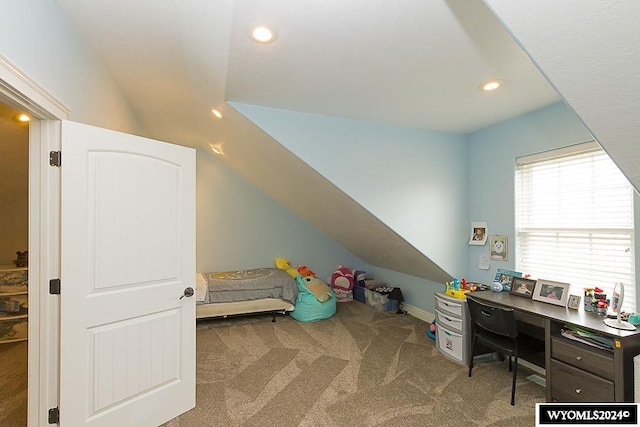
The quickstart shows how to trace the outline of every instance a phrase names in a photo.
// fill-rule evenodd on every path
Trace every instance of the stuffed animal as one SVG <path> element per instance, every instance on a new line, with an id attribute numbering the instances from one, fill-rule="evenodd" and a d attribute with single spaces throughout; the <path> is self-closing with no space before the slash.
<path id="1" fill-rule="evenodd" d="M 302 322 L 311 322 L 329 318 L 336 314 L 336 297 L 330 288 L 323 282 L 319 279 L 313 277 L 298 275 L 296 281 L 299 292 L 296 301 L 295 308 L 290 314 L 291 317 Z M 317 296 L 310 291 L 310 288 L 314 288 L 323 284 L 325 288 L 328 292 L 329 297 L 325 302 L 320 302 Z"/>
<path id="2" fill-rule="evenodd" d="M 297 271 L 304 277 L 308 277 L 306 276 L 313 277 L 317 277 L 315 273 L 306 266 L 304 265 L 299 265 Z"/>
<path id="3" fill-rule="evenodd" d="M 16 251 L 17 259 L 13 261 L 17 268 L 18 267 L 28 267 L 28 251 L 20 252 L 19 250 L 17 253 Z"/>
<path id="4" fill-rule="evenodd" d="M 292 267 L 291 268 L 291 263 L 286 259 L 281 257 L 277 257 L 276 259 L 275 257 L 275 264 L 277 268 L 286 271 L 291 277 L 295 279 L 300 274 L 297 270 Z"/>
<path id="5" fill-rule="evenodd" d="M 331 287 L 336 296 L 337 302 L 345 302 L 352 301 L 353 297 L 354 275 L 353 271 L 341 265 L 334 271 L 331 277 Z"/>
<path id="6" fill-rule="evenodd" d="M 331 296 L 331 291 L 328 285 L 321 280 L 315 277 L 311 276 L 301 276 L 302 281 L 301 281 L 310 292 L 316 297 L 317 301 L 321 302 L 325 302 L 329 300 Z"/>
<path id="7" fill-rule="evenodd" d="M 312 273 L 313 275 L 304 276 L 301 272 L 291 267 L 291 263 L 286 259 L 278 256 L 275 260 L 276 267 L 287 272 L 292 277 L 297 280 L 299 276 L 305 279 L 301 282 L 316 299 L 320 302 L 324 302 L 330 299 L 331 294 L 329 286 L 321 280 L 316 278 L 314 273 L 307 268 L 306 271 Z M 315 279 L 313 280 L 307 280 L 308 279 Z"/>

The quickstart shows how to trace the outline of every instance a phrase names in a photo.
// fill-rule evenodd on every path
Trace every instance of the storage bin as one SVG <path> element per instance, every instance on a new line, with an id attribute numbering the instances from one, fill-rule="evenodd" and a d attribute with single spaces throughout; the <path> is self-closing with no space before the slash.
<path id="1" fill-rule="evenodd" d="M 450 316 L 436 309 L 436 324 L 440 324 L 449 329 L 452 329 L 459 332 L 463 332 L 463 322 L 461 318 Z"/>
<path id="2" fill-rule="evenodd" d="M 374 289 L 379 287 L 386 286 L 386 283 L 373 279 L 365 279 L 364 281 L 366 289 Z"/>
<path id="3" fill-rule="evenodd" d="M 398 302 L 397 300 L 389 299 L 385 305 L 385 311 L 397 311 Z"/>
<path id="4" fill-rule="evenodd" d="M 465 348 L 462 334 L 453 331 L 446 328 L 440 324 L 436 324 L 436 332 L 438 347 L 443 354 L 459 362 L 464 362 L 465 354 Z"/>
<path id="5" fill-rule="evenodd" d="M 353 288 L 353 296 L 354 300 L 364 303 L 365 303 L 365 288 L 362 286 L 356 284 Z"/>
<path id="6" fill-rule="evenodd" d="M 454 302 L 450 300 L 446 300 L 443 298 L 435 298 L 436 305 L 436 309 L 440 310 L 444 313 L 448 313 L 458 317 L 462 317 L 463 313 L 463 305 L 466 301 L 462 303 Z"/>
<path id="7" fill-rule="evenodd" d="M 373 307 L 378 311 L 383 312 L 385 311 L 385 306 L 388 301 L 388 296 L 384 295 L 372 290 L 368 289 L 364 289 L 366 304 Z"/>

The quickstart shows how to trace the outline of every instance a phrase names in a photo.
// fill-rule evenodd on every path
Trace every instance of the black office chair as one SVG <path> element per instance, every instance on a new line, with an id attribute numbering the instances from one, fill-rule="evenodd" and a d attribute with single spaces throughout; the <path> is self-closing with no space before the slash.
<path id="1" fill-rule="evenodd" d="M 515 315 L 514 309 L 499 307 L 486 304 L 475 299 L 467 295 L 467 302 L 472 322 L 472 345 L 468 376 L 471 377 L 474 364 L 473 358 L 476 347 L 476 343 L 480 343 L 502 355 L 508 356 L 509 360 L 509 371 L 513 372 L 511 400 L 511 405 L 514 405 L 517 370 L 518 354 L 518 331 L 516 325 Z M 512 368 L 512 357 L 515 359 Z"/>

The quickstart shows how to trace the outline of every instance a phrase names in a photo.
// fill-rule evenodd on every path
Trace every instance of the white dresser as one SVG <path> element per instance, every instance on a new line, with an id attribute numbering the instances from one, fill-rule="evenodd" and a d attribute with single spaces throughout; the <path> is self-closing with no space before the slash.
<path id="1" fill-rule="evenodd" d="M 28 324 L 28 268 L 18 268 L 10 267 L 0 267 L 0 344 L 5 343 L 27 340 Z"/>
<path id="2" fill-rule="evenodd" d="M 436 345 L 439 351 L 451 359 L 462 364 L 468 365 L 470 360 L 471 334 L 470 316 L 468 310 L 466 300 L 452 297 L 442 292 L 436 292 L 434 295 L 435 300 L 436 336 Z"/>

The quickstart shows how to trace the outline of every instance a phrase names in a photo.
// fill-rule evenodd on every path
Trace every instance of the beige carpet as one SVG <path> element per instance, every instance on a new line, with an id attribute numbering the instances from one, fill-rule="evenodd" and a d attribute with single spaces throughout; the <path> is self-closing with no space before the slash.
<path id="1" fill-rule="evenodd" d="M 5 427 L 22 427 L 26 426 L 27 414 L 27 370 L 28 364 L 27 345 L 27 341 L 20 342 L 0 344 L 0 426 Z"/>
<path id="2" fill-rule="evenodd" d="M 481 363 L 475 366 L 472 379 L 467 377 L 467 367 L 453 362 L 441 355 L 426 334 L 428 324 L 411 316 L 379 312 L 361 302 L 339 303 L 337 315 L 330 319 L 314 323 L 301 323 L 287 316 L 277 316 L 277 323 L 270 322 L 270 316 L 256 316 L 198 322 L 197 330 L 197 408 L 167 423 L 166 427 L 238 426 L 529 426 L 535 425 L 535 403 L 545 401 L 545 389 L 525 378 L 532 372 L 519 368 L 515 407 L 510 406 L 511 377 L 506 362 Z"/>

